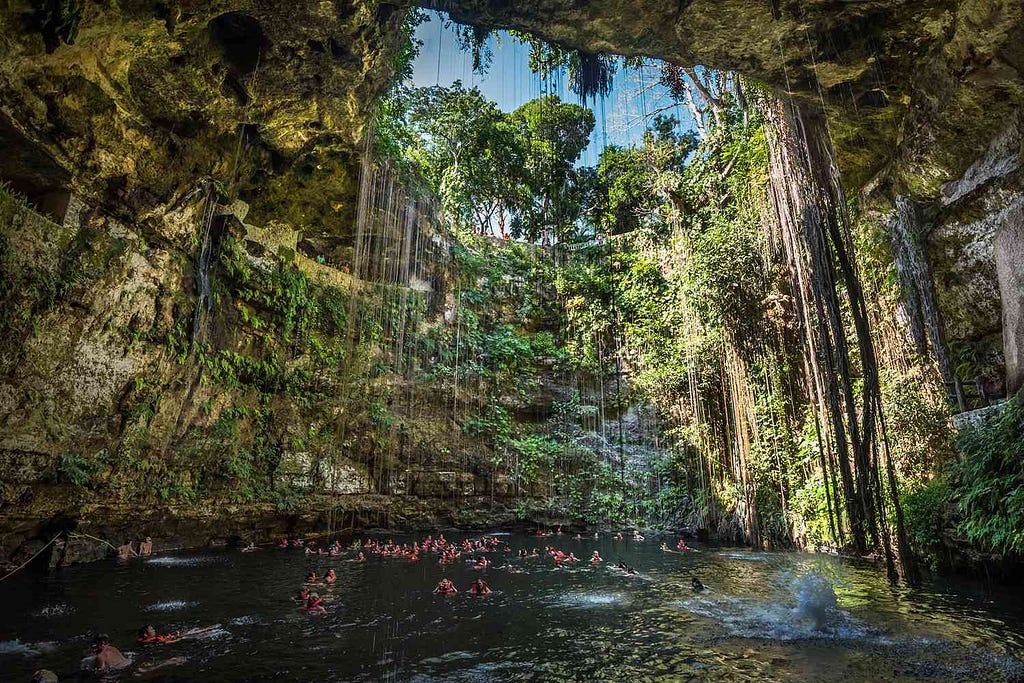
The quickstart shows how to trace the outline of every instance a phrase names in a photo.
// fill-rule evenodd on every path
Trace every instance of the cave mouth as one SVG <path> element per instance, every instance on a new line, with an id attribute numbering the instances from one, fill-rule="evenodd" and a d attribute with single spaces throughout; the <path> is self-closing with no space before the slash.
<path id="1" fill-rule="evenodd" d="M 265 34 L 258 20 L 247 14 L 240 12 L 229 12 L 216 17 L 209 22 L 210 40 L 221 51 L 221 58 L 230 75 L 239 79 L 246 78 L 253 74 L 258 66 L 266 44 Z"/>

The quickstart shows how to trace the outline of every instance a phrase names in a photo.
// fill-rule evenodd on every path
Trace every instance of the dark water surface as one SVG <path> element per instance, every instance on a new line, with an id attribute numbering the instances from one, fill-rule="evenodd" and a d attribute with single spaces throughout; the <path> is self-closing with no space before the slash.
<path id="1" fill-rule="evenodd" d="M 585 559 L 571 568 L 555 569 L 550 559 L 516 559 L 515 554 L 491 553 L 495 565 L 481 572 L 462 563 L 441 567 L 431 554 L 418 562 L 369 556 L 367 563 L 351 563 L 352 552 L 337 558 L 305 557 L 300 550 L 225 551 L 175 554 L 121 563 L 107 561 L 66 569 L 44 578 L 21 574 L 0 583 L 0 681 L 27 681 L 32 671 L 45 666 L 72 680 L 92 634 L 104 632 L 135 661 L 118 680 L 231 681 L 265 680 L 294 681 L 680 680 L 713 681 L 1024 681 L 1024 616 L 1021 595 L 968 583 L 935 582 L 920 591 L 893 590 L 875 567 L 834 557 L 702 547 L 689 553 L 659 551 L 660 538 L 624 541 L 502 535 L 514 550 L 552 545 Z M 328 615 L 316 618 L 301 612 L 291 598 L 311 568 L 321 573 L 334 566 L 339 583 L 319 592 L 326 596 Z M 160 631 L 220 625 L 201 639 L 147 647 L 135 646 L 135 630 L 150 622 Z M 432 595 L 433 586 L 446 575 L 464 592 L 450 598 Z M 496 592 L 478 599 L 464 591 L 481 574 Z M 627 576 L 610 568 L 619 557 L 636 567 L 641 576 Z M 597 548 L 607 562 L 594 568 L 584 560 Z M 696 574 L 710 589 L 695 595 L 689 586 Z M 145 673 L 139 670 L 173 657 L 176 663 Z"/>

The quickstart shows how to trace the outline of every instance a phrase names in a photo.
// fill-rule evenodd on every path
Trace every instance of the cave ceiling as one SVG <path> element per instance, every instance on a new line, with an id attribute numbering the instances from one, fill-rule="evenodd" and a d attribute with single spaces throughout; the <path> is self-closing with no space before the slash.
<path id="1" fill-rule="evenodd" d="M 177 200 L 206 176 L 237 185 L 235 190 L 253 205 L 256 221 L 275 217 L 310 233 L 339 234 L 349 227 L 360 142 L 376 97 L 388 87 L 407 2 L 278 0 L 67 2 L 11 0 L 0 14 L 0 142 L 18 148 L 17 163 L 0 169 L 0 176 L 27 184 L 65 183 L 91 199 L 139 219 Z M 423 0 L 421 7 L 448 11 L 456 21 L 489 28 L 514 28 L 587 52 L 657 57 L 681 64 L 734 70 L 828 112 L 846 184 L 856 190 L 872 183 L 921 198 L 937 197 L 942 183 L 959 176 L 1024 100 L 1024 10 L 1021 3 L 1001 0 L 832 1 L 736 0 L 649 1 L 611 0 Z"/>

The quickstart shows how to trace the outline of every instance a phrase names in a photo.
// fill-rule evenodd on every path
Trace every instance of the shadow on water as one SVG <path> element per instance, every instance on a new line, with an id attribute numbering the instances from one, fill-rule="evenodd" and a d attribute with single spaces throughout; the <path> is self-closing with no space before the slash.
<path id="1" fill-rule="evenodd" d="M 895 590 L 873 566 L 834 557 L 707 548 L 692 552 L 662 552 L 659 537 L 643 542 L 502 535 L 513 551 L 492 553 L 493 566 L 481 571 L 460 560 L 442 568 L 430 554 L 418 562 L 370 556 L 365 563 L 351 562 L 352 552 L 334 559 L 272 548 L 255 553 L 226 551 L 170 555 L 124 563 L 102 562 L 64 570 L 44 578 L 18 575 L 0 585 L 4 616 L 0 629 L 0 680 L 25 681 L 36 668 L 47 667 L 72 680 L 92 634 L 103 632 L 135 660 L 119 679 L 243 681 L 256 679 L 349 681 L 612 680 L 638 679 L 732 681 L 1023 680 L 1024 625 L 1021 596 L 969 584 L 936 581 L 919 591 Z M 335 586 L 317 586 L 328 612 L 324 617 L 309 617 L 292 600 L 307 571 L 325 572 L 331 566 L 339 576 Z M 549 558 L 517 558 L 518 551 L 548 545 L 585 558 L 597 549 L 606 562 L 557 568 Z M 160 632 L 217 626 L 184 642 L 142 647 L 135 645 L 136 629 L 151 622 Z M 465 588 L 482 575 L 496 592 L 482 599 L 469 595 Z M 441 577 L 451 578 L 462 592 L 447 598 L 431 593 Z M 620 559 L 639 570 L 635 577 L 611 568 Z M 708 588 L 696 594 L 689 584 L 696 575 Z"/>

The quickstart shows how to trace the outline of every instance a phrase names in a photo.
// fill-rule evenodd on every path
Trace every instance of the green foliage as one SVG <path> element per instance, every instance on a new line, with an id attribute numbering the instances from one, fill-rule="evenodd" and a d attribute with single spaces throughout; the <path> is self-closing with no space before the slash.
<path id="1" fill-rule="evenodd" d="M 947 479 L 943 477 L 938 477 L 927 482 L 915 490 L 904 494 L 901 499 L 906 526 L 911 542 L 920 555 L 934 559 L 936 550 L 943 542 L 943 533 L 948 522 L 951 493 Z"/>
<path id="2" fill-rule="evenodd" d="M 381 142 L 378 148 L 407 169 L 418 168 L 433 192 L 440 197 L 447 213 L 462 226 L 483 235 L 497 232 L 536 239 L 544 233 L 561 235 L 573 232 L 582 216 L 586 188 L 574 165 L 586 147 L 595 124 L 593 113 L 582 107 L 561 102 L 555 95 L 529 102 L 507 115 L 475 89 L 467 89 L 458 81 L 453 86 L 410 89 L 399 87 L 381 105 L 381 113 L 390 120 L 380 122 Z M 396 116 L 405 120 L 401 126 L 395 123 Z"/>
<path id="3" fill-rule="evenodd" d="M 101 477 L 107 470 L 109 466 L 109 462 L 105 452 L 101 452 L 91 457 L 87 457 L 76 451 L 69 450 L 61 453 L 57 456 L 53 476 L 55 482 L 61 484 L 69 484 L 84 489 L 94 489 L 99 485 Z"/>
<path id="4" fill-rule="evenodd" d="M 24 359 L 26 337 L 38 335 L 44 317 L 58 306 L 70 304 L 86 284 L 103 276 L 107 270 L 125 251 L 125 241 L 91 230 L 68 231 L 35 213 L 26 200 L 0 184 L 0 371 L 6 372 Z M 17 239 L 33 239 L 44 245 L 43 258 L 26 259 L 24 254 L 18 252 Z"/>
<path id="5" fill-rule="evenodd" d="M 1015 397 L 1002 406 L 997 413 L 978 425 L 965 428 L 959 434 L 958 445 L 963 458 L 954 469 L 949 482 L 950 493 L 963 517 L 959 529 L 973 543 L 999 553 L 1024 554 L 1024 405 Z"/>

